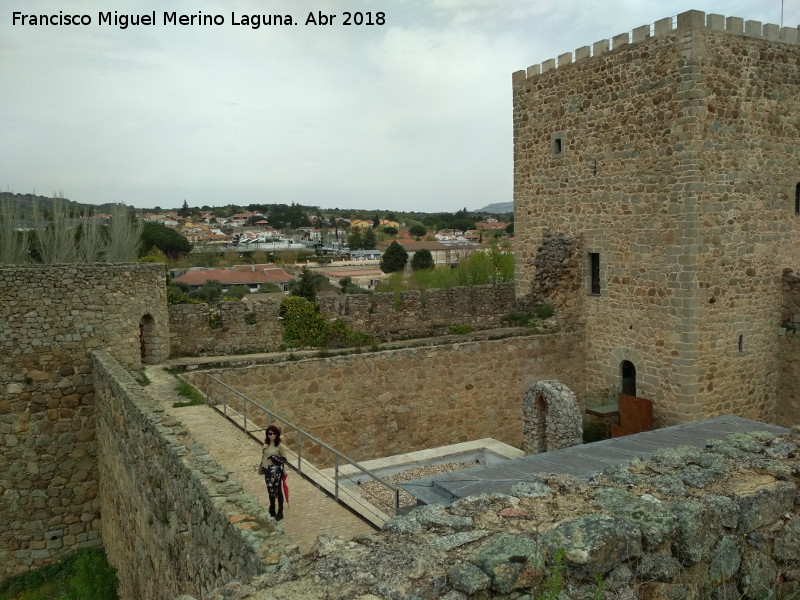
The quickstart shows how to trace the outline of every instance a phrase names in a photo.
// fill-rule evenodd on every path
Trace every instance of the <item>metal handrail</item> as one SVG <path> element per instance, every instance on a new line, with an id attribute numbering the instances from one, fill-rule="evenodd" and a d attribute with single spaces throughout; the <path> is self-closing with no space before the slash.
<path id="1" fill-rule="evenodd" d="M 305 438 L 328 450 L 333 454 L 334 462 L 334 499 L 339 502 L 339 459 L 342 459 L 372 479 L 378 482 L 392 491 L 394 495 L 394 514 L 399 515 L 399 496 L 400 488 L 382 479 L 342 453 L 273 412 L 267 409 L 226 383 L 208 373 L 204 373 L 205 377 L 206 402 L 212 404 L 209 382 L 213 381 L 223 387 L 223 414 L 229 419 L 227 409 L 228 405 L 227 396 L 228 389 L 243 400 L 243 430 L 248 434 L 247 423 L 247 406 L 248 402 L 266 413 L 269 427 L 273 419 L 279 421 L 292 430 L 297 434 L 297 472 L 302 474 L 302 443 Z M 260 431 L 263 429 L 255 429 L 252 431 Z"/>

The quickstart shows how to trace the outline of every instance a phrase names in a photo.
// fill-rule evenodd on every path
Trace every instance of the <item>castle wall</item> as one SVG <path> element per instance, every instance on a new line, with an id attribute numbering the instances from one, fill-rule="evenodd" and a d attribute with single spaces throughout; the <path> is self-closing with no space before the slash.
<path id="1" fill-rule="evenodd" d="M 321 312 L 329 319 L 341 319 L 353 330 L 370 334 L 383 341 L 449 333 L 450 324 L 470 325 L 476 331 L 500 326 L 503 319 L 515 306 L 514 284 L 494 285 L 403 292 L 397 295 L 392 294 L 320 296 L 317 301 Z M 243 302 L 221 302 L 217 311 L 204 304 L 170 305 L 170 342 L 173 356 L 239 354 L 275 351 L 282 347 L 282 325 L 278 319 L 279 301 L 253 303 L 252 311 Z M 216 327 L 212 327 L 212 316 L 219 319 Z"/>
<path id="2" fill-rule="evenodd" d="M 218 309 L 213 309 L 206 304 L 181 304 L 169 306 L 169 328 L 171 355 L 176 356 L 243 354 L 275 351 L 281 346 L 283 328 L 278 318 L 279 302 L 271 301 L 253 303 L 252 308 L 243 302 L 220 302 Z M 219 321 L 212 327 L 212 316 Z"/>
<path id="3" fill-rule="evenodd" d="M 120 600 L 173 598 L 186 591 L 202 597 L 210 590 L 232 579 L 247 580 L 267 569 L 263 557 L 286 545 L 288 540 L 274 531 L 274 522 L 256 500 L 243 494 L 241 485 L 228 479 L 228 473 L 215 464 L 203 448 L 193 444 L 179 420 L 164 415 L 163 408 L 132 377 L 121 364 L 102 351 L 92 354 L 97 413 L 96 436 L 102 539 L 109 561 L 118 571 Z"/>
<path id="4" fill-rule="evenodd" d="M 725 413 L 772 421 L 777 397 L 777 375 L 768 367 L 777 361 L 782 267 L 800 259 L 800 218 L 793 214 L 800 136 L 793 103 L 800 95 L 800 50 L 792 33 L 748 22 L 746 35 L 733 32 L 742 19 L 726 20 L 692 11 L 679 16 L 676 30 L 669 19 L 634 31 L 634 44 L 627 34 L 595 45 L 560 57 L 514 74 L 515 210 L 517 296 L 536 291 L 536 256 L 547 234 L 561 234 L 581 242 L 582 263 L 567 281 L 581 283 L 578 311 L 587 322 L 587 395 L 621 387 L 621 362 L 628 360 L 636 366 L 636 394 L 653 400 L 657 427 Z M 600 294 L 591 293 L 590 252 L 600 255 Z"/>
<path id="5" fill-rule="evenodd" d="M 0 579 L 49 563 L 78 548 L 100 544 L 100 516 L 98 450 L 96 439 L 96 409 L 89 352 L 103 348 L 133 369 L 140 365 L 140 321 L 148 314 L 155 331 L 168 325 L 163 265 L 137 264 L 133 265 L 43 265 L 0 268 L 0 466 Z M 150 359 L 165 359 L 168 346 L 154 333 L 148 333 Z"/>
<path id="6" fill-rule="evenodd" d="M 522 402 L 525 391 L 534 381 L 556 379 L 574 390 L 584 390 L 583 369 L 584 334 L 577 332 L 472 342 L 293 361 L 211 372 L 233 387 L 273 412 L 355 460 L 369 459 L 489 437 L 518 447 L 522 445 Z M 189 372 L 184 375 L 200 389 L 205 389 L 203 373 Z M 329 459 L 316 448 L 317 459 Z M 577 393 L 579 404 L 583 401 L 582 395 Z"/>
<path id="7" fill-rule="evenodd" d="M 800 505 L 796 500 L 800 487 L 796 472 L 800 427 L 780 436 L 762 431 L 735 434 L 708 444 L 704 450 L 688 446 L 656 450 L 647 462 L 635 459 L 630 465 L 610 468 L 588 483 L 566 475 L 538 474 L 531 483 L 515 486 L 510 494 L 485 494 L 468 497 L 446 505 L 429 505 L 390 520 L 379 533 L 350 540 L 319 539 L 314 551 L 294 562 L 290 573 L 277 573 L 249 582 L 247 598 L 328 598 L 332 600 L 359 598 L 478 598 L 507 599 L 555 597 L 572 600 L 592 598 L 705 599 L 796 599 L 800 593 Z M 551 577 L 556 570 L 564 578 L 559 584 Z M 229 586 L 230 592 L 244 586 Z"/>

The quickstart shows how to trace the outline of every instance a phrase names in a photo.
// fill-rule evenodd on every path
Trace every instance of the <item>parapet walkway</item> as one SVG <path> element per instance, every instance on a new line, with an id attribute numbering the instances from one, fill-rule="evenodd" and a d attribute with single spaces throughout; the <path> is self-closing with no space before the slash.
<path id="1" fill-rule="evenodd" d="M 256 469 L 261 457 L 261 445 L 251 437 L 210 407 L 205 405 L 174 408 L 173 403 L 187 401 L 176 393 L 177 379 L 167 372 L 165 365 L 150 365 L 144 369 L 151 383 L 146 390 L 152 397 L 161 401 L 166 413 L 180 420 L 197 443 L 201 444 L 218 464 L 229 472 L 231 479 L 241 484 L 244 491 L 260 501 L 265 508 L 270 506 L 263 477 L 258 475 Z M 310 549 L 319 535 L 332 535 L 347 539 L 361 533 L 373 533 L 375 528 L 338 503 L 324 492 L 295 472 L 289 470 L 290 501 L 284 508 L 284 518 L 280 523 L 285 531 L 305 554 Z"/>

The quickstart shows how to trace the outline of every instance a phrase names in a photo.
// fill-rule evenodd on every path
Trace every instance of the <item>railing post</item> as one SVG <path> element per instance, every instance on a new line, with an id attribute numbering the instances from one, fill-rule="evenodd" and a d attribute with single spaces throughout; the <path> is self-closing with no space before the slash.
<path id="1" fill-rule="evenodd" d="M 243 400 L 243 429 L 246 434 L 247 432 L 247 396 L 242 395 L 240 394 Z"/>
<path id="2" fill-rule="evenodd" d="M 338 453 L 334 453 L 334 482 L 335 492 L 334 496 L 336 501 L 339 501 L 338 491 L 339 487 L 338 484 L 339 478 L 339 474 L 338 461 L 339 457 Z"/>
<path id="3" fill-rule="evenodd" d="M 206 403 L 208 405 L 212 405 L 214 404 L 210 401 L 209 390 L 209 377 L 208 372 L 204 374 L 205 381 Z"/>
<path id="4" fill-rule="evenodd" d="M 298 429 L 296 429 L 298 437 L 297 442 L 298 445 L 297 450 L 297 458 L 298 462 L 297 467 L 298 473 L 302 473 L 301 466 L 301 440 L 302 436 L 301 431 Z"/>
<path id="5" fill-rule="evenodd" d="M 394 514 L 396 517 L 399 513 L 399 494 L 400 490 L 396 487 L 394 494 L 395 496 L 395 509 Z"/>
<path id="6" fill-rule="evenodd" d="M 223 389 L 223 413 L 227 418 L 227 387 L 226 385 Z"/>

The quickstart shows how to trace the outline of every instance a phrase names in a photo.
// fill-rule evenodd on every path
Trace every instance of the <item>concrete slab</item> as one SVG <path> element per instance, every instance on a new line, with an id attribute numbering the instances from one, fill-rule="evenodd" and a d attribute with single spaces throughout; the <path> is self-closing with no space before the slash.
<path id="1" fill-rule="evenodd" d="M 472 495 L 487 493 L 510 493 L 515 484 L 532 480 L 536 473 L 557 473 L 568 474 L 587 480 L 614 464 L 627 465 L 635 456 L 647 460 L 656 449 L 689 445 L 703 448 L 710 440 L 723 438 L 731 434 L 752 431 L 767 431 L 778 436 L 789 431 L 785 428 L 735 416 L 727 415 L 652 431 L 539 454 L 530 455 L 496 464 L 402 483 L 398 485 L 417 498 L 419 504 L 449 502 Z"/>

